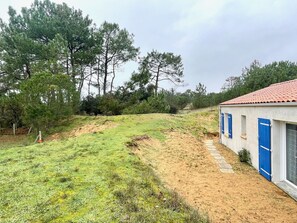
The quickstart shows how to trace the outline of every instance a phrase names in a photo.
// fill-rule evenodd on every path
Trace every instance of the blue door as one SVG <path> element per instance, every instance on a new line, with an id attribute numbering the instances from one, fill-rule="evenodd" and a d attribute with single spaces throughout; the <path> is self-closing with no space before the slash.
<path id="1" fill-rule="evenodd" d="M 259 118 L 258 121 L 258 125 L 259 145 L 259 170 L 260 174 L 266 178 L 267 180 L 271 181 L 271 127 L 270 120 L 266 119 Z"/>

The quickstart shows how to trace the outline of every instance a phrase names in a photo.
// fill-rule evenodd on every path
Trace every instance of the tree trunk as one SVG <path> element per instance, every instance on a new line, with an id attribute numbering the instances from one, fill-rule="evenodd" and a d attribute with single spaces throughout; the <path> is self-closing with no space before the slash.
<path id="1" fill-rule="evenodd" d="M 107 51 L 105 55 L 104 68 L 104 73 L 103 88 L 103 95 L 107 94 L 106 93 L 107 83 L 108 67 L 108 62 Z"/>
<path id="2" fill-rule="evenodd" d="M 98 91 L 98 95 L 101 96 L 101 91 L 100 76 L 100 72 L 101 74 L 100 67 L 100 59 L 98 59 L 98 64 L 97 69 L 98 67 L 97 76 L 97 81 Z"/>
<path id="3" fill-rule="evenodd" d="M 158 66 L 157 75 L 156 73 L 157 77 L 156 75 L 155 89 L 155 96 L 158 96 L 158 86 L 159 78 L 160 66 Z"/>
<path id="4" fill-rule="evenodd" d="M 78 85 L 78 90 L 79 96 L 81 96 L 81 92 L 83 87 L 84 81 L 84 76 L 82 72 L 81 77 L 81 79 Z"/>
<path id="5" fill-rule="evenodd" d="M 104 75 L 103 90 L 103 95 L 107 94 L 106 93 L 107 88 L 107 84 L 108 68 L 108 57 L 109 47 L 107 43 L 105 54 L 104 63 Z"/>
<path id="6" fill-rule="evenodd" d="M 101 96 L 101 87 L 100 78 L 100 74 L 98 73 L 97 81 L 98 89 L 98 95 Z"/>
<path id="7" fill-rule="evenodd" d="M 92 64 L 90 67 L 90 76 L 88 84 L 88 95 L 90 95 L 91 94 L 90 89 L 91 84 L 92 80 Z"/>
<path id="8" fill-rule="evenodd" d="M 28 79 L 32 78 L 31 77 L 30 63 L 29 65 L 27 62 L 26 67 L 26 72 L 28 76 Z"/>
<path id="9" fill-rule="evenodd" d="M 115 64 L 113 64 L 113 75 L 111 83 L 110 93 L 112 93 L 113 88 L 113 84 L 115 77 Z"/>
<path id="10" fill-rule="evenodd" d="M 67 54 L 66 66 L 66 70 L 68 77 L 69 75 L 69 58 Z"/>
<path id="11" fill-rule="evenodd" d="M 70 56 L 71 58 L 70 57 L 71 67 L 71 74 L 74 81 L 75 79 L 75 75 L 76 77 L 75 73 L 74 64 L 74 59 L 72 49 L 71 52 Z"/>

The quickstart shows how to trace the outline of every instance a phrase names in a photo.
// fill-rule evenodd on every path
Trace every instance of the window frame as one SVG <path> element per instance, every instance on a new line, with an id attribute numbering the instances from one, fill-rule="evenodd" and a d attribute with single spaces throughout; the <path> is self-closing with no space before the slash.
<path id="1" fill-rule="evenodd" d="M 246 115 L 241 115 L 241 138 L 246 139 L 247 139 L 247 130 L 246 132 L 247 128 L 246 127 L 247 119 Z"/>

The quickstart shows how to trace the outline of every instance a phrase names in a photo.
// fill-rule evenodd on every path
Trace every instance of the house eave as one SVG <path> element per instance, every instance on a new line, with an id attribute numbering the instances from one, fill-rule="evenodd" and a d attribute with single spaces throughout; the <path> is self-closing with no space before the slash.
<path id="1" fill-rule="evenodd" d="M 255 103 L 251 104 L 253 103 L 247 104 L 220 104 L 219 107 L 292 107 L 297 106 L 297 102 L 282 102 L 278 103 Z"/>

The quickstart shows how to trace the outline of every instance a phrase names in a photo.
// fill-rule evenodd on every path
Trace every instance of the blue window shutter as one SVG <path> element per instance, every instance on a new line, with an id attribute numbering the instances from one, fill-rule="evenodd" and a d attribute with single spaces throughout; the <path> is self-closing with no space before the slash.
<path id="1" fill-rule="evenodd" d="M 221 133 L 224 134 L 224 113 L 221 113 Z"/>
<path id="2" fill-rule="evenodd" d="M 232 114 L 228 114 L 228 134 L 229 138 L 233 139 L 232 138 Z"/>

